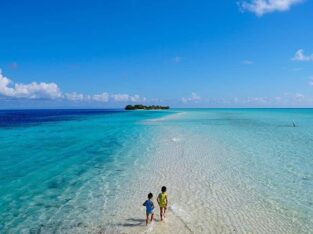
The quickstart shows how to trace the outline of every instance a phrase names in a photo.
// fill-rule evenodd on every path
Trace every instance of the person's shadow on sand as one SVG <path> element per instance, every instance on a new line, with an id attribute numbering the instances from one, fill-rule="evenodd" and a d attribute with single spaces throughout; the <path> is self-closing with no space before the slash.
<path id="1" fill-rule="evenodd" d="M 120 226 L 129 227 L 133 227 L 140 226 L 145 223 L 145 219 L 141 219 L 137 218 L 139 219 L 133 218 L 126 219 L 126 222 L 124 223 L 117 224 Z"/>
<path id="2" fill-rule="evenodd" d="M 123 223 L 121 223 L 117 224 L 120 226 L 127 227 L 134 227 L 143 226 L 145 223 L 145 219 L 135 218 L 131 218 L 124 220 L 127 222 Z M 156 220 L 153 221 L 156 222 Z"/>

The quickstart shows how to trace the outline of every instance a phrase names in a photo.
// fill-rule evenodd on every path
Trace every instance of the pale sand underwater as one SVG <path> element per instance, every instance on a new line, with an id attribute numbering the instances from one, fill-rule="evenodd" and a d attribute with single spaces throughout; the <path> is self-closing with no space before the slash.
<path id="1" fill-rule="evenodd" d="M 311 233 L 310 226 L 303 226 L 300 220 L 295 216 L 284 211 L 278 204 L 272 203 L 260 194 L 242 178 L 239 169 L 229 167 L 227 161 L 227 155 L 237 153 L 230 152 L 228 148 L 211 138 L 193 134 L 179 127 L 169 126 L 165 124 L 155 136 L 149 150 L 150 155 L 147 160 L 135 163 L 135 170 L 127 185 L 123 189 L 123 193 L 117 194 L 112 201 L 112 216 L 104 218 L 104 228 L 98 231 L 105 233 Z M 156 198 L 162 185 L 168 186 L 169 207 L 165 221 L 161 223 Z M 145 227 L 145 209 L 141 205 L 150 191 L 154 194 L 153 200 L 156 206 L 155 213 L 155 222 Z M 174 120 L 183 116 L 180 114 L 161 119 L 158 121 Z M 144 124 L 154 124 L 152 120 Z"/>
<path id="2" fill-rule="evenodd" d="M 313 233 L 312 162 L 312 143 L 313 133 L 311 125 L 310 112 L 298 111 L 292 118 L 301 119 L 295 123 L 300 127 L 290 127 L 290 115 L 292 111 L 282 112 L 278 110 L 269 111 L 263 110 L 189 110 L 160 115 L 148 112 L 135 112 L 93 117 L 85 120 L 63 122 L 59 124 L 37 126 L 29 128 L 6 130 L 12 132 L 10 143 L 16 139 L 25 140 L 20 136 L 35 134 L 30 143 L 20 142 L 22 155 L 26 152 L 23 147 L 26 143 L 30 146 L 36 145 L 35 151 L 28 152 L 27 160 L 32 153 L 38 158 L 43 151 L 49 155 L 43 155 L 44 172 L 36 165 L 35 170 L 29 166 L 30 173 L 23 180 L 17 179 L 8 184 L 6 190 L 2 189 L 4 203 L 0 205 L 5 213 L 0 214 L 5 221 L 0 228 L 13 233 L 169 233 Z M 162 185 L 166 185 L 168 190 L 169 206 L 165 221 L 161 223 L 156 199 Z M 155 220 L 151 225 L 145 226 L 145 209 L 142 205 L 150 191 L 154 194 Z M 29 165 L 26 160 L 16 164 L 12 163 L 12 168 L 21 165 L 20 172 Z M 43 142 L 42 148 L 35 144 L 41 138 Z M 11 155 L 8 147 L 8 159 L 14 159 Z M 46 161 L 56 156 L 60 156 L 54 161 Z M 44 138 L 41 132 L 51 134 Z M 9 135 L 3 129 L 3 136 Z M 55 149 L 61 150 L 55 155 Z"/>

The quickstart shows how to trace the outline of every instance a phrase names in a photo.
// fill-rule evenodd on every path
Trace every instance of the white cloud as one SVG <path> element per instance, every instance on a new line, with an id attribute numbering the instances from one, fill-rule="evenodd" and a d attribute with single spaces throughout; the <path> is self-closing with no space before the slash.
<path id="1" fill-rule="evenodd" d="M 113 95 L 110 96 L 114 99 L 112 100 L 114 100 L 118 102 L 125 102 L 129 100 L 129 95 L 127 94 L 115 94 Z"/>
<path id="2" fill-rule="evenodd" d="M 251 0 L 249 1 L 240 1 L 239 4 L 241 10 L 246 11 L 252 12 L 259 16 L 261 16 L 267 13 L 273 12 L 276 11 L 285 11 L 289 10 L 291 6 L 300 3 L 304 1 L 302 0 Z"/>
<path id="3" fill-rule="evenodd" d="M 277 97 L 274 97 L 274 101 L 278 102 L 282 100 L 283 99 L 279 96 L 275 96 Z"/>
<path id="4" fill-rule="evenodd" d="M 140 101 L 145 102 L 146 100 L 146 98 L 142 98 L 138 95 L 120 94 L 110 94 L 106 92 L 104 92 L 100 94 L 90 95 L 86 95 L 74 92 L 72 93 L 65 93 L 64 96 L 65 99 L 71 101 L 87 101 L 106 102 L 110 102 L 108 101 L 117 102 L 136 102 Z"/>
<path id="5" fill-rule="evenodd" d="M 196 103 L 200 101 L 201 99 L 201 97 L 194 92 L 192 92 L 190 97 L 186 98 L 184 97 L 180 100 L 184 103 L 190 102 L 194 102 Z"/>
<path id="6" fill-rule="evenodd" d="M 0 72 L 0 94 L 6 96 L 13 96 L 14 90 L 15 89 L 11 88 L 8 87 L 11 82 L 12 81 L 7 78 L 8 77 L 3 76 L 1 69 Z"/>
<path id="7" fill-rule="evenodd" d="M 268 98 L 264 97 L 248 97 L 247 102 L 248 103 L 263 104 L 267 103 L 268 102 Z"/>
<path id="8" fill-rule="evenodd" d="M 133 102 L 137 102 L 141 100 L 139 95 L 133 95 L 135 96 L 130 96 L 130 100 Z"/>
<path id="9" fill-rule="evenodd" d="M 105 92 L 104 92 L 100 94 L 96 94 L 92 96 L 92 100 L 100 102 L 107 102 L 109 101 L 109 97 L 110 97 L 109 93 Z"/>
<path id="10" fill-rule="evenodd" d="M 285 93 L 279 96 L 269 97 L 253 97 L 243 98 L 237 102 L 234 101 L 231 103 L 239 106 L 243 106 L 256 107 L 258 106 L 263 107 L 274 107 L 274 106 L 278 107 L 305 106 L 312 106 L 313 102 L 313 101 L 312 97 L 306 96 L 304 94 L 300 93 Z"/>
<path id="11" fill-rule="evenodd" d="M 146 98 L 142 98 L 138 95 L 120 94 L 110 94 L 107 92 L 91 95 L 74 92 L 62 93 L 56 83 L 51 83 L 39 82 L 41 83 L 34 82 L 27 84 L 15 83 L 3 75 L 0 68 L 0 97 L 8 98 L 12 98 L 19 99 L 17 98 L 32 99 L 58 99 L 77 102 L 80 101 L 87 101 L 102 102 L 106 103 L 110 101 L 113 102 L 145 102 Z"/>
<path id="12" fill-rule="evenodd" d="M 304 50 L 303 49 L 298 49 L 300 50 L 297 50 L 293 58 L 291 59 L 294 61 L 313 61 L 313 54 L 309 55 L 305 55 L 304 52 Z"/>
<path id="13" fill-rule="evenodd" d="M 74 101 L 82 101 L 86 99 L 85 95 L 78 93 L 74 92 L 72 93 L 67 93 L 64 95 L 67 100 Z"/>
<path id="14" fill-rule="evenodd" d="M 300 101 L 304 99 L 306 97 L 304 95 L 300 93 L 296 93 L 295 96 L 296 100 Z"/>
<path id="15" fill-rule="evenodd" d="M 254 63 L 253 61 L 249 60 L 245 60 L 241 62 L 246 65 L 250 65 Z"/>
<path id="16" fill-rule="evenodd" d="M 51 99 L 60 98 L 62 95 L 59 88 L 57 84 L 53 83 L 49 83 L 41 82 L 40 83 L 34 82 L 28 84 L 16 83 L 13 82 L 9 79 L 3 75 L 1 69 L 0 70 L 0 95 L 13 98 L 18 98 L 39 99 L 47 98 Z"/>
<path id="17" fill-rule="evenodd" d="M 66 100 L 75 101 L 87 101 L 106 102 L 110 102 L 108 101 L 117 102 L 139 102 L 139 101 L 143 102 L 147 101 L 145 97 L 141 98 L 139 95 L 119 94 L 110 94 L 106 92 L 104 92 L 100 94 L 90 95 L 86 95 L 74 92 L 72 93 L 66 93 L 65 92 L 64 97 Z"/>
<path id="18" fill-rule="evenodd" d="M 146 98 L 142 98 L 138 95 L 121 94 L 112 94 L 111 97 L 114 101 L 119 102 L 133 102 L 144 101 L 142 102 L 146 101 Z"/>

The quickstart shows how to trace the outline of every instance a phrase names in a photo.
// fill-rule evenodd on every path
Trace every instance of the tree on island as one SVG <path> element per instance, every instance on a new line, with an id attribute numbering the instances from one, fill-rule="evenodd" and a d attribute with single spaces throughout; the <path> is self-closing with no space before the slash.
<path id="1" fill-rule="evenodd" d="M 125 108 L 125 110 L 161 110 L 170 109 L 170 107 L 168 106 L 163 106 L 157 105 L 147 106 L 140 104 L 136 105 L 127 105 Z"/>

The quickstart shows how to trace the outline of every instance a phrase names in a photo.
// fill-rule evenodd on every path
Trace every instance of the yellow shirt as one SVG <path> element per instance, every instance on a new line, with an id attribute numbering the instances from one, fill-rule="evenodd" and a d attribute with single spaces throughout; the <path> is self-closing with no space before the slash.
<path id="1" fill-rule="evenodd" d="M 158 203 L 161 208 L 163 208 L 167 206 L 167 194 L 166 192 L 164 193 L 160 193 L 158 197 Z"/>

